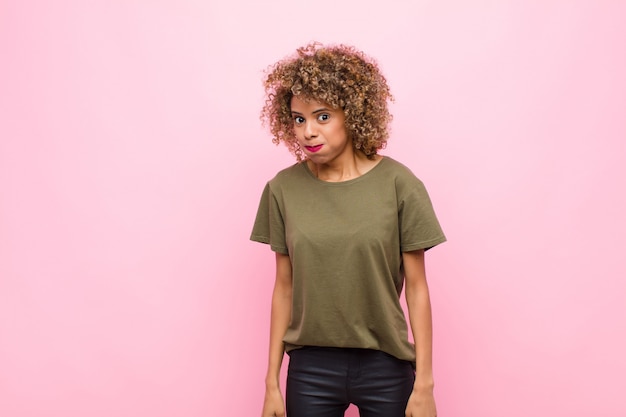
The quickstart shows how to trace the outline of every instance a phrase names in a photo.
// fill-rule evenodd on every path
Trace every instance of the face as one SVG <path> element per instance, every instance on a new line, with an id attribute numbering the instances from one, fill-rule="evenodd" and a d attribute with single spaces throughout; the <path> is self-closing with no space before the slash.
<path id="1" fill-rule="evenodd" d="M 345 115 L 342 109 L 335 109 L 324 103 L 313 100 L 305 101 L 295 96 L 291 100 L 291 110 L 296 138 L 308 159 L 317 164 L 325 164 L 340 163 L 344 158 L 352 156 L 354 151 L 345 124 Z"/>

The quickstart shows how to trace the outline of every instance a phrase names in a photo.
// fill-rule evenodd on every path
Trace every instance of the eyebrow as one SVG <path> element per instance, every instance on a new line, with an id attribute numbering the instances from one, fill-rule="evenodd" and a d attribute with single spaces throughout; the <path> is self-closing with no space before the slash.
<path id="1" fill-rule="evenodd" d="M 324 107 L 319 109 L 318 109 L 312 112 L 312 114 L 316 114 L 321 112 L 326 111 L 330 112 L 332 110 Z M 302 113 L 295 111 L 292 110 L 291 113 L 293 114 L 302 115 Z"/>

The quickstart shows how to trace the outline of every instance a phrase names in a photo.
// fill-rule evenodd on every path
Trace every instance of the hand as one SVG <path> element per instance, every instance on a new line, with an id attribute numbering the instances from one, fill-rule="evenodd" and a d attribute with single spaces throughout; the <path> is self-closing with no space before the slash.
<path id="1" fill-rule="evenodd" d="M 413 390 L 409 398 L 405 412 L 405 417 L 436 417 L 437 415 L 434 397 L 432 391 L 424 390 L 426 391 L 421 391 Z"/>
<path id="2" fill-rule="evenodd" d="M 279 388 L 278 387 L 269 389 L 271 388 L 266 389 L 264 402 L 263 406 L 262 417 L 285 417 L 285 407 L 282 395 Z"/>

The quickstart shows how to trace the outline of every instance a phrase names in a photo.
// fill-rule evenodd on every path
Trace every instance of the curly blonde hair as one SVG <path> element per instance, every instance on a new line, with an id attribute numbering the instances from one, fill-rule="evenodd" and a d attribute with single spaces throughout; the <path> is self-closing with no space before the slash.
<path id="1" fill-rule="evenodd" d="M 319 43 L 311 43 L 298 49 L 295 54 L 276 63 L 268 68 L 264 82 L 266 98 L 261 114 L 261 120 L 269 127 L 275 145 L 283 141 L 300 162 L 303 158 L 303 153 L 295 136 L 293 120 L 290 107 L 292 96 L 298 96 L 305 100 L 313 100 L 322 102 L 334 108 L 341 108 L 345 114 L 345 125 L 354 147 L 361 150 L 371 160 L 378 151 L 385 147 L 389 136 L 388 125 L 392 118 L 386 103 L 393 100 L 385 78 L 374 61 L 353 47 L 344 45 L 326 47 Z"/>

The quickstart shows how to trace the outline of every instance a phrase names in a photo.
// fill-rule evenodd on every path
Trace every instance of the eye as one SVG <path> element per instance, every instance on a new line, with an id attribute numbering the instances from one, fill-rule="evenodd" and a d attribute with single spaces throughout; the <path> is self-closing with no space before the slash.
<path id="1" fill-rule="evenodd" d="M 330 119 L 330 115 L 326 113 L 323 113 L 318 116 L 318 121 L 323 122 L 328 121 Z"/>
<path id="2" fill-rule="evenodd" d="M 300 124 L 304 123 L 304 118 L 300 116 L 294 116 L 293 120 L 296 125 L 300 125 Z"/>

